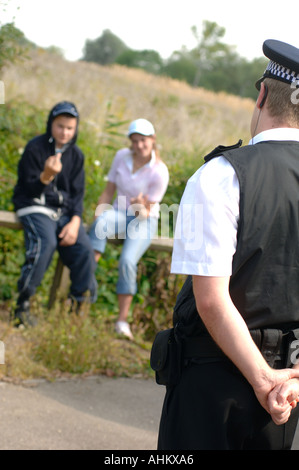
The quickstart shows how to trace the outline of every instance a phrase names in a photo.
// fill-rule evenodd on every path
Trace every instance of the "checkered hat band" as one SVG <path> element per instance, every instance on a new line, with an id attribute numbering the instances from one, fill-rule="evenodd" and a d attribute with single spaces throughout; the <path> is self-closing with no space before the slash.
<path id="1" fill-rule="evenodd" d="M 273 61 L 270 61 L 265 72 L 265 75 L 270 76 L 274 76 L 288 83 L 291 83 L 299 80 L 299 74 Z"/>

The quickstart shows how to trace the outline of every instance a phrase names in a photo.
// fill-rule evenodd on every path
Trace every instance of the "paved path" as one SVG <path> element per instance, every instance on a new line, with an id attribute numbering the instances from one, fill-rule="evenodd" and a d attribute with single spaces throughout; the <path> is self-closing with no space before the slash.
<path id="1" fill-rule="evenodd" d="M 75 380 L 61 380 L 50 383 L 46 381 L 30 382 L 23 386 L 18 386 L 6 383 L 0 381 L 0 409 L 1 425 L 0 450 L 93 450 L 97 449 L 108 450 L 156 450 L 157 434 L 164 392 L 164 387 L 156 385 L 154 380 L 148 380 L 123 378 L 113 379 L 101 376 Z"/>
<path id="2" fill-rule="evenodd" d="M 0 443 L 0 450 L 156 450 L 158 426 L 165 390 L 163 386 L 159 386 L 152 380 L 125 378 L 116 379 L 100 376 L 82 379 L 60 380 L 51 383 L 46 381 L 33 381 L 21 386 L 0 382 L 0 418 L 1 422 Z M 299 429 L 298 427 L 293 448 L 299 451 Z"/>

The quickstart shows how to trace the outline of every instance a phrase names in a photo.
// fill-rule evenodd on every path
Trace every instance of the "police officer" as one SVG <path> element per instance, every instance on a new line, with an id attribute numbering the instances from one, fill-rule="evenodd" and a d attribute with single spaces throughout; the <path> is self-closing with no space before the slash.
<path id="1" fill-rule="evenodd" d="M 177 222 L 171 272 L 189 275 L 178 297 L 174 312 L 174 330 L 176 341 L 182 352 L 177 368 L 182 368 L 179 379 L 167 385 L 159 432 L 159 449 L 290 449 L 296 428 L 299 410 L 296 406 L 299 394 L 299 367 L 296 363 L 299 334 L 299 112 L 296 87 L 299 83 L 299 49 L 276 40 L 266 40 L 263 46 L 264 53 L 270 60 L 264 75 L 256 84 L 259 92 L 251 123 L 252 138 L 248 146 L 241 147 L 241 142 L 231 147 L 218 147 L 205 158 L 205 164 L 190 178 L 181 201 Z M 188 221 L 196 218 L 194 232 L 188 227 Z M 191 233 L 198 235 L 190 240 Z"/>

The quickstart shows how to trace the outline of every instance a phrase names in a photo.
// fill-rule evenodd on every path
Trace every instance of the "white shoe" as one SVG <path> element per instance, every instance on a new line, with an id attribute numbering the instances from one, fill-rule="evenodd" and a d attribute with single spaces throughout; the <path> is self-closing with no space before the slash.
<path id="1" fill-rule="evenodd" d="M 115 329 L 116 333 L 121 334 L 127 337 L 132 340 L 133 340 L 133 335 L 130 328 L 129 324 L 125 321 L 117 321 L 115 327 Z"/>

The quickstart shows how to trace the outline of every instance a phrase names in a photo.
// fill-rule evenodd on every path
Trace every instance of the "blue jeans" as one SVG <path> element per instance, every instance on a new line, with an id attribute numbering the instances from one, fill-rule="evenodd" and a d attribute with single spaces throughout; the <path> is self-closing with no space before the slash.
<path id="1" fill-rule="evenodd" d="M 117 294 L 129 294 L 134 295 L 137 291 L 137 263 L 150 245 L 152 238 L 156 235 L 158 226 L 158 218 L 150 217 L 146 219 L 140 220 L 134 216 L 128 216 L 125 211 L 109 210 L 102 213 L 94 222 L 90 230 L 89 235 L 93 249 L 98 252 L 103 253 L 105 249 L 107 238 L 114 238 L 116 234 L 119 238 L 124 240 L 123 247 L 119 262 L 119 276 L 116 288 Z"/>
<path id="2" fill-rule="evenodd" d="M 70 220 L 68 216 L 63 216 L 58 220 L 53 220 L 46 215 L 38 213 L 34 213 L 20 217 L 24 230 L 26 253 L 26 259 L 21 271 L 21 275 L 18 284 L 19 298 L 18 303 L 28 300 L 33 295 L 40 284 L 46 271 L 49 266 L 56 248 L 64 265 L 70 269 L 70 277 L 71 281 L 70 294 L 78 301 L 82 301 L 87 299 L 83 295 L 86 291 L 90 291 L 90 301 L 95 301 L 97 294 L 97 285 L 94 273 L 96 267 L 94 259 L 94 253 L 90 244 L 89 238 L 82 224 L 81 224 L 77 240 L 74 245 L 64 247 L 59 245 L 58 235 L 62 229 Z"/>

